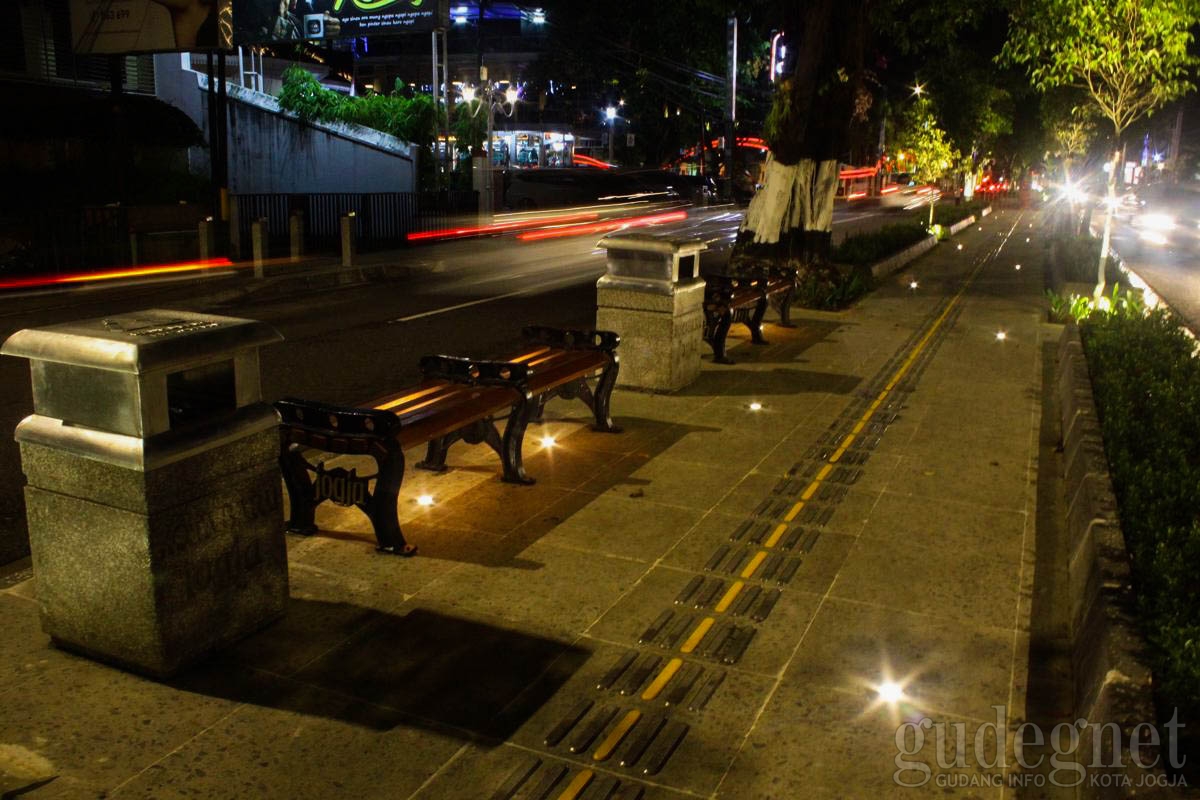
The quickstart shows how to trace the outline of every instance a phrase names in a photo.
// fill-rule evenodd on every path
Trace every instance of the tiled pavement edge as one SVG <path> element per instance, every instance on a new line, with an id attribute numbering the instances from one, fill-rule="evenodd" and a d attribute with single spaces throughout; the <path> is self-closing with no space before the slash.
<path id="1" fill-rule="evenodd" d="M 527 468 L 540 482 L 531 488 L 500 485 L 486 453 L 451 452 L 456 469 L 444 475 L 412 474 L 401 495 L 401 522 L 422 554 L 407 561 L 374 555 L 367 522 L 352 510 L 321 510 L 321 536 L 289 540 L 293 602 L 285 620 L 168 685 L 153 683 L 53 650 L 38 629 L 31 580 L 0 590 L 0 622 L 9 634 L 0 648 L 0 791 L 52 778 L 29 797 L 269 797 L 568 798 L 1004 796 L 985 769 L 928 746 L 907 759 L 929 766 L 932 777 L 920 790 L 896 785 L 898 724 L 925 715 L 995 740 L 995 705 L 1005 707 L 1009 733 L 1024 712 L 1041 367 L 1041 251 L 1034 216 L 1013 211 L 994 215 L 899 273 L 847 313 L 803 313 L 794 332 L 768 325 L 766 348 L 739 341 L 731 368 L 707 363 L 697 383 L 669 397 L 618 391 L 612 406 L 625 434 L 591 433 L 583 408 L 556 400 L 527 438 Z M 906 684 L 906 698 L 894 707 L 877 702 L 875 686 L 889 677 Z M 925 773 L 911 768 L 898 777 L 913 783 Z M 414 502 L 425 491 L 436 500 L 428 509 Z"/>

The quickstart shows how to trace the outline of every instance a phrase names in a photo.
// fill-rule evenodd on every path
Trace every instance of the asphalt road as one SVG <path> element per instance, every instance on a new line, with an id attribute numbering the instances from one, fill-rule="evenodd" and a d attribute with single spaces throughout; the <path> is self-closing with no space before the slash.
<path id="1" fill-rule="evenodd" d="M 535 323 L 566 327 L 588 327 L 595 324 L 595 281 L 604 271 L 604 252 L 595 247 L 596 235 L 528 242 L 509 237 L 463 240 L 397 251 L 395 259 L 413 268 L 409 276 L 327 288 L 311 288 L 303 282 L 285 282 L 261 291 L 243 271 L 214 272 L 199 278 L 156 278 L 120 285 L 86 285 L 70 289 L 0 295 L 0 341 L 17 330 L 150 308 L 168 308 L 251 318 L 271 323 L 286 340 L 265 350 L 261 356 L 264 397 L 271 400 L 288 395 L 345 404 L 361 402 L 414 382 L 418 378 L 417 361 L 422 354 L 441 353 L 490 357 L 516 346 L 521 325 Z M 24 553 L 25 529 L 18 450 L 9 433 L 33 409 L 26 361 L 3 356 L 0 365 L 0 565 Z M 742 211 L 719 208 L 695 210 L 680 227 L 705 238 L 709 245 L 701 268 L 716 266 L 726 260 Z M 835 214 L 835 241 L 849 233 L 897 221 L 897 215 L 874 209 L 840 210 Z"/>
<path id="2" fill-rule="evenodd" d="M 1142 277 L 1157 295 L 1179 314 L 1193 332 L 1200 332 L 1200 231 L 1188 231 L 1166 247 L 1141 242 L 1126 218 L 1115 220 L 1112 243 L 1113 249 L 1119 254 L 1129 268 Z M 1092 220 L 1097 232 L 1102 231 L 1103 217 Z"/>

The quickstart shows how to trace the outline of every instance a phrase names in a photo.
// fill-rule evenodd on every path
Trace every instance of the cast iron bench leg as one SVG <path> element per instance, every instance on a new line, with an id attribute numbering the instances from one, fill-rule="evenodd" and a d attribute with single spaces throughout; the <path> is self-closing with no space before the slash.
<path id="1" fill-rule="evenodd" d="M 541 422 L 544 417 L 544 412 L 546 405 L 550 398 L 550 393 L 544 393 L 536 399 L 534 409 L 531 415 L 531 420 Z"/>
<path id="2" fill-rule="evenodd" d="M 494 425 L 490 420 L 479 420 L 461 429 L 430 441 L 427 445 L 426 457 L 415 466 L 422 469 L 437 472 L 447 472 L 446 458 L 450 447 L 460 440 L 472 445 L 485 443 L 490 447 L 503 459 L 502 443 L 501 438 Z"/>
<path id="3" fill-rule="evenodd" d="M 286 432 L 281 432 L 281 452 L 279 461 L 290 503 L 290 517 L 287 523 L 287 531 L 304 535 L 313 535 L 317 530 L 314 520 L 315 512 L 315 488 L 307 473 L 307 463 L 301 454 L 301 446 L 290 443 L 286 436 Z"/>
<path id="4" fill-rule="evenodd" d="M 594 429 L 601 432 L 620 433 L 622 429 L 613 423 L 610 412 L 611 396 L 616 384 L 619 368 L 619 359 L 614 353 L 604 368 L 598 380 L 591 404 L 595 421 Z"/>
<path id="5" fill-rule="evenodd" d="M 448 451 L 451 445 L 456 441 L 457 437 L 453 435 L 449 435 L 430 440 L 427 444 L 426 454 L 424 459 L 418 462 L 415 466 L 419 469 L 436 472 L 446 472 L 448 468 L 445 462 Z"/>
<path id="6" fill-rule="evenodd" d="M 780 319 L 779 326 L 786 328 L 794 328 L 798 326 L 790 321 L 790 314 L 792 302 L 795 292 L 795 285 L 794 283 L 782 293 L 779 298 L 779 304 L 778 308 Z"/>
<path id="7" fill-rule="evenodd" d="M 402 448 L 393 438 L 383 443 L 385 453 L 374 455 L 377 465 L 377 473 L 375 487 L 366 503 L 359 506 L 371 520 L 377 540 L 377 551 L 402 556 L 411 556 L 417 552 L 417 548 L 407 543 L 402 533 L 398 520 L 398 495 L 402 483 L 405 465 Z"/>
<path id="8" fill-rule="evenodd" d="M 760 345 L 764 345 L 768 344 L 762 333 L 762 323 L 768 304 L 768 296 L 764 293 L 762 297 L 758 300 L 747 324 L 751 334 L 753 344 Z"/>
<path id="9" fill-rule="evenodd" d="M 522 452 L 523 439 L 535 401 L 526 393 L 513 406 L 504 429 L 501 449 L 498 451 L 501 457 L 503 468 L 502 481 L 527 485 L 535 483 L 534 479 L 527 476 L 524 470 Z"/>
<path id="10" fill-rule="evenodd" d="M 735 363 L 726 356 L 726 338 L 732 323 L 732 310 L 726 309 L 720 316 L 713 325 L 711 337 L 708 342 L 714 353 L 714 363 L 731 364 Z"/>

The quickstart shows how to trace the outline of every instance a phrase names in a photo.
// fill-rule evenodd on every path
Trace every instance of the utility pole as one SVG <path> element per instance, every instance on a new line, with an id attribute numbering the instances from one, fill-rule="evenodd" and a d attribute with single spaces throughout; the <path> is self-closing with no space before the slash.
<path id="1" fill-rule="evenodd" d="M 735 139 L 736 107 L 737 36 L 738 25 L 736 15 L 731 13 L 727 19 L 727 108 L 724 129 L 725 129 L 724 144 L 725 178 L 721 193 L 728 199 L 732 199 L 733 194 L 734 162 L 736 144 Z"/>

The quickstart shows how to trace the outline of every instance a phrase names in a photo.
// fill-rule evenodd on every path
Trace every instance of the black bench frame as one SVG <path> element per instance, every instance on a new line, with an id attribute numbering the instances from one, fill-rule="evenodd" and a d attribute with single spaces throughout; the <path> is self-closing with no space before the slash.
<path id="1" fill-rule="evenodd" d="M 769 344 L 762 334 L 762 321 L 769 305 L 774 305 L 780 316 L 779 326 L 787 328 L 797 327 L 790 321 L 790 308 L 797 286 L 797 276 L 795 270 L 778 267 L 736 275 L 724 274 L 705 274 L 704 323 L 703 338 L 713 350 L 715 363 L 728 364 L 735 363 L 726 355 L 726 341 L 729 330 L 734 323 L 745 324 L 750 331 L 752 343 L 758 345 Z"/>
<path id="2" fill-rule="evenodd" d="M 315 509 L 326 500 L 345 507 L 356 506 L 371 519 L 379 552 L 413 556 L 417 550 L 405 540 L 398 521 L 397 504 L 405 467 L 401 438 L 404 427 L 401 415 L 389 410 L 340 406 L 286 398 L 274 403 L 280 418 L 280 465 L 292 508 L 287 530 L 308 536 L 316 532 Z M 593 413 L 595 431 L 620 433 L 610 416 L 610 401 L 619 368 L 617 333 L 602 331 L 577 331 L 531 326 L 522 331 L 525 342 L 562 352 L 593 351 L 599 354 L 590 372 L 601 371 L 594 390 L 589 387 L 586 374 L 557 382 L 550 367 L 548 380 L 542 380 L 537 370 L 517 361 L 487 361 L 448 356 L 424 356 L 419 363 L 424 378 L 472 387 L 497 387 L 511 390 L 511 397 L 499 400 L 491 412 L 427 441 L 426 458 L 415 466 L 444 472 L 446 453 L 455 442 L 485 443 L 500 456 L 503 481 L 527 485 L 535 482 L 525 473 L 522 456 L 523 438 L 530 420 L 540 419 L 547 401 L 553 396 L 582 399 Z M 369 455 L 376 461 L 376 473 L 364 477 L 343 468 L 325 469 L 323 460 L 313 465 L 304 455 L 305 447 L 332 454 Z M 501 416 L 506 418 L 502 433 L 495 425 Z"/>

